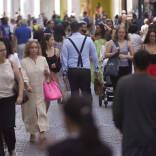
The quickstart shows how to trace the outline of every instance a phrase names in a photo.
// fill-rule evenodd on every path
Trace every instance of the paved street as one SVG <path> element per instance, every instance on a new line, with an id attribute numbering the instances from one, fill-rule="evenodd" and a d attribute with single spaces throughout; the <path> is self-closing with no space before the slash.
<path id="1" fill-rule="evenodd" d="M 101 107 L 101 109 L 98 105 L 98 97 L 94 95 L 94 93 L 93 92 L 94 98 L 93 108 L 97 123 L 101 133 L 101 138 L 107 143 L 108 143 L 113 150 L 114 152 L 114 156 L 121 156 L 121 136 L 117 129 L 114 127 L 112 119 L 111 104 L 107 108 Z M 29 141 L 29 135 L 25 130 L 24 124 L 23 124 L 21 115 L 21 111 L 20 106 L 17 106 L 16 125 L 17 125 L 16 130 L 17 143 L 16 146 L 17 156 L 45 156 L 46 154 L 38 150 L 37 145 L 30 144 Z M 63 122 L 63 119 L 61 115 L 61 106 L 56 103 L 57 102 L 52 102 L 48 114 L 50 122 L 50 129 L 48 133 L 47 134 L 48 138 L 51 138 L 51 140 L 56 140 L 61 139 L 66 136 L 66 133 Z"/>

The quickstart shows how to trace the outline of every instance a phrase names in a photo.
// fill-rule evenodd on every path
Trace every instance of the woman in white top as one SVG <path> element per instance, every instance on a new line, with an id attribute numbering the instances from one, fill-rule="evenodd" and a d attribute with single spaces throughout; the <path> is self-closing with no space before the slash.
<path id="1" fill-rule="evenodd" d="M 134 49 L 134 53 L 135 53 L 139 50 L 141 49 L 142 45 L 142 41 L 141 36 L 137 34 L 138 30 L 138 26 L 136 24 L 132 24 L 131 26 L 130 24 L 129 31 L 129 36 L 131 43 L 132 44 Z"/>
<path id="2" fill-rule="evenodd" d="M 22 106 L 22 115 L 23 119 L 26 129 L 30 134 L 30 142 L 34 142 L 35 140 L 35 133 L 39 133 L 39 139 L 43 139 L 44 137 L 44 132 L 46 132 L 49 128 L 49 124 L 47 114 L 47 103 L 45 100 L 43 88 L 43 82 L 47 80 L 48 79 L 50 74 L 48 64 L 45 57 L 41 56 L 41 49 L 39 44 L 38 41 L 34 40 L 30 41 L 26 44 L 24 54 L 24 58 L 21 63 L 22 67 L 22 72 L 26 89 L 27 89 L 28 93 L 29 100 L 23 105 Z"/>
<path id="3" fill-rule="evenodd" d="M 6 44 L 7 52 L 7 58 L 11 61 L 15 63 L 20 70 L 21 68 L 21 64 L 18 57 L 18 54 L 13 52 L 13 50 L 10 40 L 6 38 L 0 38 L 0 41 L 4 42 L 5 46 Z"/>
<path id="4" fill-rule="evenodd" d="M 2 136 L 3 134 L 9 152 L 11 156 L 15 156 L 16 155 L 15 150 L 15 145 L 16 141 L 15 136 L 15 129 L 14 131 L 15 123 L 15 103 L 19 104 L 22 102 L 23 94 L 23 81 L 18 69 L 16 65 L 12 62 L 11 62 L 6 58 L 7 54 L 6 46 L 4 42 L 0 41 L 0 84 L 1 82 L 0 87 L 0 155 L 3 156 L 4 156 L 4 152 L 2 140 Z M 18 82 L 19 90 L 17 99 L 13 90 L 14 86 L 14 84 L 15 78 Z"/>

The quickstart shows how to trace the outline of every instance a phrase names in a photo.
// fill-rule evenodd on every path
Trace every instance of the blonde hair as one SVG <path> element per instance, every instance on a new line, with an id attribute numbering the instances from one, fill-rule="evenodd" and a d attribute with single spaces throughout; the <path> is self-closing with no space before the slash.
<path id="1" fill-rule="evenodd" d="M 30 40 L 32 41 L 28 41 L 25 46 L 24 51 L 24 58 L 31 56 L 30 55 L 30 48 L 33 43 L 36 43 L 38 47 L 38 54 L 36 55 L 41 56 L 42 55 L 41 48 L 39 42 L 35 40 Z"/>
<path id="2" fill-rule="evenodd" d="M 112 37 L 113 39 L 113 41 L 118 41 L 118 33 L 120 29 L 124 29 L 126 34 L 124 39 L 126 40 L 130 40 L 129 39 L 128 33 L 125 27 L 123 26 L 119 26 L 115 32 L 114 33 Z"/>

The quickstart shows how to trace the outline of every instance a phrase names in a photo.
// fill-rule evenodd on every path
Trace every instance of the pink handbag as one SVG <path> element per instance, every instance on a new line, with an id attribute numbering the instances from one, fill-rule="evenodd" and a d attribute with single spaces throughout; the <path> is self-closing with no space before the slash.
<path id="1" fill-rule="evenodd" d="M 43 85 L 44 89 L 45 99 L 47 101 L 56 100 L 62 98 L 62 95 L 57 83 L 53 81 L 49 83 L 48 82 L 44 82 Z"/>

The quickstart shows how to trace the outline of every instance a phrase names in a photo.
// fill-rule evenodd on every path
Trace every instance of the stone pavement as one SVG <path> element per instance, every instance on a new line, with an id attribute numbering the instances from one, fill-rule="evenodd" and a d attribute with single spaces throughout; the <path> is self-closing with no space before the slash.
<path id="1" fill-rule="evenodd" d="M 100 134 L 102 139 L 103 140 L 113 149 L 114 155 L 115 156 L 121 156 L 121 136 L 119 132 L 114 126 L 112 119 L 112 113 L 111 104 L 108 105 L 108 108 L 100 107 L 99 108 L 98 101 L 98 97 L 93 94 L 93 110 L 96 120 L 97 125 L 100 130 Z M 21 111 L 20 106 L 17 106 L 17 108 L 16 113 L 17 111 L 16 120 L 16 134 L 17 142 L 16 146 L 17 156 L 43 156 L 47 155 L 45 153 L 38 150 L 37 145 L 29 143 L 29 135 L 25 130 L 24 124 L 23 124 L 21 115 Z M 51 140 L 58 140 L 63 138 L 67 135 L 64 127 L 62 114 L 61 113 L 61 105 L 59 105 L 55 102 L 52 102 L 48 113 L 50 124 L 50 129 L 46 137 L 51 138 Z"/>

